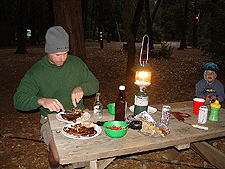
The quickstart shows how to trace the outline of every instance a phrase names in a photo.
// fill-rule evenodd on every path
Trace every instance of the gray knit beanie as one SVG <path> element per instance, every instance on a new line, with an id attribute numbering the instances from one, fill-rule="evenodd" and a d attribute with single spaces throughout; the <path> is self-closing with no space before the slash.
<path id="1" fill-rule="evenodd" d="M 49 28 L 45 36 L 46 41 L 45 46 L 45 52 L 48 53 L 55 53 L 60 52 L 69 51 L 69 36 L 65 30 L 60 26 L 54 26 L 50 28 Z"/>

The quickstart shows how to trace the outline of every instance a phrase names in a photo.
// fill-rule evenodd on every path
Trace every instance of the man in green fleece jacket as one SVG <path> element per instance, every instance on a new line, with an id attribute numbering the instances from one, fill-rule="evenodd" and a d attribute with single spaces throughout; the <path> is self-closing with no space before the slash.
<path id="1" fill-rule="evenodd" d="M 69 47 L 69 37 L 65 30 L 60 26 L 55 26 L 50 28 L 47 32 L 45 37 L 46 41 L 45 48 L 46 55 L 39 61 L 26 73 L 19 86 L 14 96 L 14 104 L 15 108 L 24 111 L 29 111 L 35 109 L 40 108 L 41 112 L 41 133 L 43 137 L 45 142 L 49 149 L 49 162 L 51 168 L 56 168 L 59 166 L 57 153 L 55 149 L 51 134 L 49 125 L 47 119 L 47 115 L 50 113 L 54 113 L 77 107 L 81 109 L 85 108 L 83 104 L 83 96 L 87 96 L 95 94 L 99 89 L 99 82 L 81 59 L 75 56 L 68 55 Z"/>

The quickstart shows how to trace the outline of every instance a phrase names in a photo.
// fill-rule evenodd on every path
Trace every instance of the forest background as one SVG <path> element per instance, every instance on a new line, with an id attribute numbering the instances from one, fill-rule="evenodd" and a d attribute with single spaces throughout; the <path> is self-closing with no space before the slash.
<path id="1" fill-rule="evenodd" d="M 150 49 L 153 50 L 153 44 L 171 41 L 179 41 L 180 45 L 179 49 L 185 49 L 188 45 L 203 50 L 205 54 L 210 55 L 212 60 L 217 63 L 222 68 L 224 64 L 225 42 L 225 15 L 224 11 L 225 7 L 225 0 L 130 0 L 117 1 L 109 0 L 105 1 L 101 0 L 96 1 L 92 0 L 34 0 L 30 1 L 24 0 L 2 0 L 0 3 L 1 8 L 0 15 L 1 30 L 0 31 L 0 46 L 11 45 L 17 45 L 17 53 L 26 53 L 26 45 L 37 45 L 44 41 L 45 34 L 48 28 L 54 25 L 62 25 L 70 35 L 71 54 L 75 54 L 85 61 L 86 59 L 84 40 L 89 41 L 99 40 L 101 49 L 103 46 L 103 40 L 112 41 L 123 41 L 128 43 L 128 59 L 127 68 L 130 69 L 134 66 L 134 60 L 135 50 L 134 43 L 142 41 L 142 37 L 147 33 L 150 38 Z"/>

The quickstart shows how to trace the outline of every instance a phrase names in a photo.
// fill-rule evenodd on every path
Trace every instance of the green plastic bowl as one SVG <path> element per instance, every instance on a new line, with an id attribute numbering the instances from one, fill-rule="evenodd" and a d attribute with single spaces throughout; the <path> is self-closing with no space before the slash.
<path id="1" fill-rule="evenodd" d="M 124 136 L 127 132 L 127 130 L 128 128 L 121 130 L 112 130 L 105 127 L 107 126 L 111 126 L 115 125 L 116 127 L 123 126 L 121 127 L 126 127 L 128 124 L 122 121 L 107 121 L 109 122 L 105 122 L 103 125 L 103 126 L 105 130 L 105 132 L 109 137 L 114 138 L 120 138 Z"/>
<path id="2" fill-rule="evenodd" d="M 115 103 L 111 103 L 107 105 L 109 113 L 113 115 L 115 115 Z"/>

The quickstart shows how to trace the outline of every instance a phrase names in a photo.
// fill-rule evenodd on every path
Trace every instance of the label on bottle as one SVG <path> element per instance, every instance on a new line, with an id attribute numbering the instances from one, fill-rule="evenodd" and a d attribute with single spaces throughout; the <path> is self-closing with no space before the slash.
<path id="1" fill-rule="evenodd" d="M 102 119 L 103 111 L 102 113 L 103 109 L 102 111 L 102 106 L 100 105 L 95 105 L 94 108 L 94 114 L 95 118 L 100 119 Z"/>
<path id="2" fill-rule="evenodd" d="M 135 100 L 134 104 L 137 106 L 148 106 L 148 95 L 147 97 L 137 96 L 135 94 Z"/>
<path id="3" fill-rule="evenodd" d="M 101 112 L 101 106 L 99 105 L 95 105 L 94 108 L 94 113 L 99 111 L 100 110 Z"/>
<path id="4" fill-rule="evenodd" d="M 127 109 L 127 100 L 125 103 L 125 117 L 126 119 Z"/>

